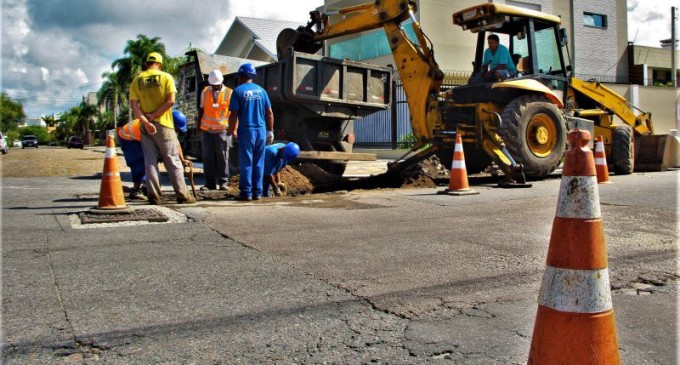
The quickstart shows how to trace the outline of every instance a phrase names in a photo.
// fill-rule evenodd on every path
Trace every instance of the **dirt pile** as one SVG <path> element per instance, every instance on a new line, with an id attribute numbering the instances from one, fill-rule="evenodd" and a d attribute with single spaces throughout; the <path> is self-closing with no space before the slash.
<path id="1" fill-rule="evenodd" d="M 438 186 L 435 181 L 438 179 L 448 179 L 449 173 L 436 156 L 432 156 L 411 167 L 400 174 L 389 171 L 385 173 L 364 178 L 354 179 L 349 179 L 341 177 L 328 173 L 314 164 L 302 164 L 293 168 L 307 178 L 311 185 L 313 193 L 322 193 L 343 190 L 366 190 L 386 188 L 430 188 Z"/>
<path id="2" fill-rule="evenodd" d="M 440 162 L 436 156 L 432 156 L 398 174 L 389 171 L 385 173 L 364 178 L 354 179 L 344 178 L 327 172 L 316 165 L 309 163 L 285 167 L 280 172 L 282 181 L 288 185 L 288 196 L 295 196 L 316 193 L 325 193 L 338 191 L 365 190 L 388 188 L 433 188 L 437 186 L 437 181 L 444 179 L 448 180 L 449 172 Z M 229 183 L 228 190 L 206 191 L 198 191 L 199 200 L 222 200 L 237 196 L 238 192 L 239 176 L 231 176 Z M 167 198 L 173 199 L 174 195 Z"/>
<path id="3" fill-rule="evenodd" d="M 313 192 L 314 186 L 309 177 L 297 170 L 289 166 L 285 166 L 280 172 L 281 181 L 286 183 L 288 189 L 287 194 L 292 196 L 297 195 L 309 194 Z"/>

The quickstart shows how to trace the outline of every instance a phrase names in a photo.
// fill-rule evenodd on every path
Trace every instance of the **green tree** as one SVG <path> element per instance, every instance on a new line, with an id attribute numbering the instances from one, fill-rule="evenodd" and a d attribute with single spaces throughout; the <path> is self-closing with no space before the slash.
<path id="1" fill-rule="evenodd" d="M 46 127 L 36 126 L 27 126 L 19 129 L 20 136 L 31 135 L 35 135 L 39 143 L 45 144 L 54 139 L 54 137 L 48 132 Z"/>
<path id="2" fill-rule="evenodd" d="M 99 110 L 96 106 L 83 102 L 76 108 L 76 118 L 75 131 L 83 137 L 85 144 L 90 144 L 90 131 L 94 128 L 92 128 L 96 118 L 99 114 Z"/>
<path id="3" fill-rule="evenodd" d="M 14 100 L 8 96 L 4 91 L 0 95 L 0 128 L 5 131 L 16 129 L 18 125 L 24 122 L 26 118 L 22 103 Z"/>
<path id="4" fill-rule="evenodd" d="M 125 105 L 121 110 L 120 114 L 118 115 L 116 119 L 116 123 L 117 127 L 120 127 L 126 124 L 130 121 L 130 109 L 129 105 Z"/>
<path id="5" fill-rule="evenodd" d="M 120 84 L 117 72 L 106 72 L 101 76 L 105 79 L 97 94 L 97 98 L 99 102 L 99 106 L 104 106 L 107 110 L 111 110 L 116 118 L 121 109 L 122 106 L 127 104 L 127 86 Z"/>
<path id="6" fill-rule="evenodd" d="M 189 57 L 186 54 L 187 52 L 194 51 L 205 53 L 203 49 L 197 47 L 193 47 L 190 43 L 189 45 L 183 52 L 180 56 L 174 57 L 168 57 L 168 61 L 164 61 L 163 68 L 164 71 L 172 75 L 176 79 L 178 78 L 180 69 L 181 67 L 191 61 Z"/>
<path id="7" fill-rule="evenodd" d="M 76 124 L 77 120 L 77 116 L 76 111 L 77 107 L 75 107 L 63 112 L 61 116 L 58 118 L 56 131 L 55 132 L 55 137 L 60 141 L 64 141 L 70 136 L 75 134 L 74 128 Z"/>
<path id="8" fill-rule="evenodd" d="M 158 52 L 165 58 L 167 57 L 165 53 L 165 45 L 160 42 L 160 37 L 156 37 L 150 38 L 142 34 L 138 34 L 136 40 L 128 40 L 123 51 L 125 57 L 114 60 L 111 66 L 117 74 L 116 80 L 119 85 L 124 87 L 126 93 L 130 84 L 136 75 L 140 73 L 144 68 L 146 61 L 146 56 L 152 52 Z"/>
<path id="9" fill-rule="evenodd" d="M 116 128 L 115 127 L 115 120 L 114 115 L 112 112 L 107 111 L 100 113 L 97 118 L 96 128 L 102 131 L 108 130 Z"/>
<path id="10" fill-rule="evenodd" d="M 57 123 L 57 118 L 53 115 L 46 115 L 48 116 L 43 116 L 42 115 L 41 120 L 45 122 L 47 126 L 52 127 L 54 127 Z"/>

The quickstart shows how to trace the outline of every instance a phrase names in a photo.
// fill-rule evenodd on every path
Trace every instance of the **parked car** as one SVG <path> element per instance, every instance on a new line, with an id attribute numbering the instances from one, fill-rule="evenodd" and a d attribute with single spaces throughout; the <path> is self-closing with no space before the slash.
<path id="1" fill-rule="evenodd" d="M 1 132 L 0 135 L 0 152 L 1 150 L 2 154 L 6 154 L 8 151 L 9 146 L 8 148 L 7 142 L 3 134 Z"/>
<path id="2" fill-rule="evenodd" d="M 33 147 L 38 148 L 38 141 L 36 136 L 32 135 L 26 135 L 22 137 L 22 149 L 28 147 Z"/>
<path id="3" fill-rule="evenodd" d="M 82 138 L 78 136 L 70 136 L 67 143 L 67 148 L 78 148 L 83 149 L 84 147 L 84 142 Z"/>
<path id="4" fill-rule="evenodd" d="M 12 147 L 22 147 L 22 143 L 21 140 L 17 140 L 19 139 L 15 140 L 14 140 L 12 144 Z"/>

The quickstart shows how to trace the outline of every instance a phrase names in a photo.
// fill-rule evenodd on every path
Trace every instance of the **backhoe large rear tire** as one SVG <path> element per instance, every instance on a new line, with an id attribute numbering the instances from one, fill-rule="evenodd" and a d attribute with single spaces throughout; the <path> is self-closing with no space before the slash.
<path id="1" fill-rule="evenodd" d="M 491 159 L 482 148 L 476 149 L 474 143 L 463 143 L 464 157 L 465 155 L 466 170 L 468 174 L 474 174 L 482 171 L 491 164 L 492 160 Z M 439 149 L 436 154 L 442 165 L 448 169 L 452 168 L 451 167 L 454 149 Z"/>
<path id="2" fill-rule="evenodd" d="M 503 122 L 499 132 L 508 150 L 517 163 L 523 164 L 525 175 L 531 177 L 545 177 L 555 170 L 561 161 L 566 147 L 566 135 L 567 129 L 564 117 L 558 108 L 544 97 L 540 95 L 525 95 L 512 100 L 504 109 L 502 115 Z"/>
<path id="3" fill-rule="evenodd" d="M 632 174 L 634 167 L 634 154 L 633 135 L 632 128 L 628 125 L 619 125 L 614 128 L 612 144 L 612 162 L 614 173 L 617 175 L 623 175 Z"/>

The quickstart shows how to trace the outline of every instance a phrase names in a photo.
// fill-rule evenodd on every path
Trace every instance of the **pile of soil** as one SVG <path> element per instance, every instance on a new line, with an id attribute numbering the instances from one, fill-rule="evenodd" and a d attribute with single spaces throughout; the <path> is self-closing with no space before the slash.
<path id="1" fill-rule="evenodd" d="M 364 178 L 350 179 L 331 174 L 316 165 L 309 163 L 304 163 L 293 166 L 286 166 L 280 171 L 281 179 L 288 187 L 287 196 L 295 196 L 316 193 L 325 193 L 338 191 L 369 190 L 387 188 L 433 188 L 437 186 L 437 181 L 449 178 L 449 172 L 440 162 L 435 155 L 409 168 L 400 174 L 389 171 L 385 173 Z M 222 200 L 235 197 L 239 192 L 238 188 L 239 176 L 231 176 L 229 183 L 228 190 L 204 191 L 197 191 L 198 200 Z M 174 200 L 174 195 L 168 195 L 165 199 Z"/>
<path id="2" fill-rule="evenodd" d="M 437 186 L 436 181 L 440 179 L 448 179 L 449 173 L 436 156 L 432 156 L 409 168 L 400 174 L 389 171 L 385 173 L 364 178 L 356 179 L 348 179 L 331 174 L 313 164 L 302 164 L 293 168 L 307 178 L 311 185 L 311 193 L 323 193 L 344 190 L 366 190 L 386 188 L 432 188 Z"/>

